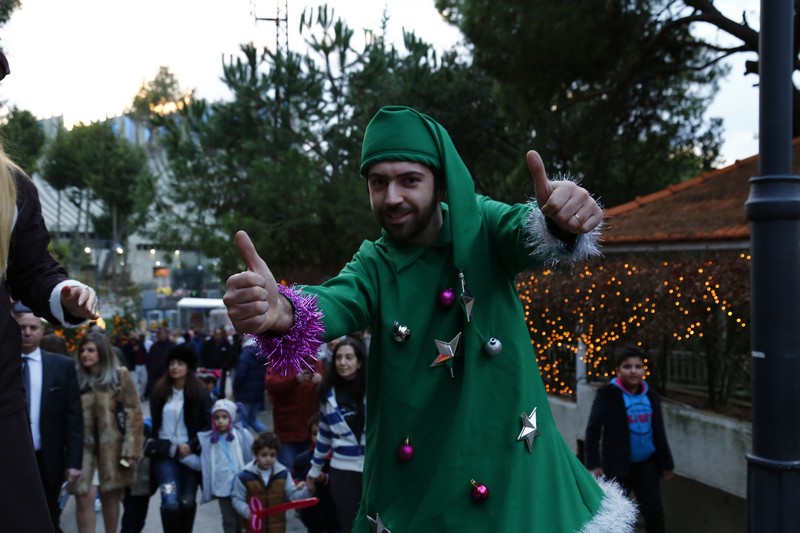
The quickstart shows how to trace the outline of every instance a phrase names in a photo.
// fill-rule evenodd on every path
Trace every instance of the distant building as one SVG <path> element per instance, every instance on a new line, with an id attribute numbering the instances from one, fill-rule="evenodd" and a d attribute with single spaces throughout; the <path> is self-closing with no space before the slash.
<path id="1" fill-rule="evenodd" d="M 124 268 L 131 282 L 143 289 L 142 306 L 146 317 L 149 310 L 158 310 L 157 316 L 172 322 L 176 316 L 175 303 L 181 296 L 196 296 L 219 297 L 219 290 L 198 294 L 194 290 L 182 289 L 183 284 L 214 278 L 213 272 L 216 262 L 192 250 L 182 250 L 156 243 L 136 233 L 130 234 L 126 243 L 115 243 L 108 239 L 100 238 L 93 225 L 91 218 L 82 213 L 66 192 L 59 193 L 37 173 L 32 176 L 40 195 L 43 217 L 54 240 L 73 239 L 87 256 L 87 263 L 79 277 L 88 281 L 94 281 L 100 269 L 111 253 L 120 263 L 117 268 Z M 165 165 L 163 154 L 159 154 L 161 161 L 154 161 L 152 147 L 148 146 L 150 131 L 126 115 L 106 119 L 112 122 L 112 129 L 132 143 L 148 148 L 151 172 L 157 176 L 162 176 Z M 48 139 L 52 139 L 63 126 L 63 117 L 57 116 L 41 120 L 40 125 Z M 103 212 L 96 202 L 88 202 L 88 211 L 96 216 Z M 175 286 L 176 278 L 179 284 Z"/>

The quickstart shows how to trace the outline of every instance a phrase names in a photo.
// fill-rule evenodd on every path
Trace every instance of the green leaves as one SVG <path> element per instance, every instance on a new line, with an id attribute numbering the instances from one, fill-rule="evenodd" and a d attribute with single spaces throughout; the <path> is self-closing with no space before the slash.
<path id="1" fill-rule="evenodd" d="M 103 217 L 108 223 L 95 228 L 107 232 L 106 238 L 110 238 L 117 242 L 125 242 L 130 230 L 131 217 L 142 213 L 154 197 L 154 179 L 147 167 L 147 158 L 144 150 L 114 133 L 112 121 L 87 125 L 79 124 L 70 131 L 60 130 L 46 153 L 42 175 L 58 191 L 79 191 L 77 205 L 82 208 L 87 191 L 93 198 L 99 200 L 102 207 Z"/>
<path id="2" fill-rule="evenodd" d="M 19 166 L 31 174 L 35 173 L 38 168 L 38 161 L 45 143 L 45 134 L 39 126 L 36 118 L 31 112 L 13 107 L 9 112 L 0 130 L 5 151 Z"/>
<path id="3" fill-rule="evenodd" d="M 603 198 L 605 205 L 615 205 L 682 180 L 710 167 L 719 151 L 721 131 L 718 123 L 705 124 L 703 115 L 723 70 L 710 63 L 710 54 L 689 31 L 689 24 L 676 24 L 672 6 L 679 3 L 656 0 L 600 1 L 509 0 L 500 4 L 486 0 L 439 0 L 438 7 L 448 10 L 473 46 L 474 63 L 494 81 L 504 121 L 518 131 L 530 131 L 527 143 L 541 152 L 550 172 L 567 171 L 584 178 L 586 188 Z"/>

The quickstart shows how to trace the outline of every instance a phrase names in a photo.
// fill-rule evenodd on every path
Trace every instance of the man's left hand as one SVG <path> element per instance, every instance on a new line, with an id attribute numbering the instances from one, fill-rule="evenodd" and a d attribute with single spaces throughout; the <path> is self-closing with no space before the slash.
<path id="1" fill-rule="evenodd" d="M 63 286 L 60 296 L 62 307 L 70 314 L 76 318 L 95 320 L 99 318 L 97 297 L 95 291 L 90 287 L 83 285 Z"/>
<path id="2" fill-rule="evenodd" d="M 589 194 L 587 190 L 570 181 L 550 181 L 547 177 L 542 159 L 536 151 L 531 150 L 527 154 L 527 164 L 534 183 L 535 194 L 538 205 L 542 213 L 553 221 L 562 229 L 573 234 L 581 234 L 590 232 L 603 221 L 603 212 L 597 203 Z"/>

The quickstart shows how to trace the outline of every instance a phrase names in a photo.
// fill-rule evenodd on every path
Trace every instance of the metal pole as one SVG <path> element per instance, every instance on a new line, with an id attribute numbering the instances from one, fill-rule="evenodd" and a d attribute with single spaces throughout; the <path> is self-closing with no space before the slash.
<path id="1" fill-rule="evenodd" d="M 800 177 L 792 175 L 792 134 L 793 0 L 761 0 L 759 98 L 759 175 L 750 179 L 750 195 L 745 205 L 745 211 L 751 223 L 751 329 L 753 398 L 752 451 L 748 455 L 748 533 L 787 533 L 797 531 L 800 524 L 800 505 L 796 502 L 800 489 Z"/>

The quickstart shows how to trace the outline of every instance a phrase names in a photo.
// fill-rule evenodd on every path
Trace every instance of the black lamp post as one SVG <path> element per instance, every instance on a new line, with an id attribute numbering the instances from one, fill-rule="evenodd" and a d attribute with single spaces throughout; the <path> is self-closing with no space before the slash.
<path id="1" fill-rule="evenodd" d="M 793 39 L 794 6 L 792 0 L 762 0 L 759 60 L 759 175 L 751 179 L 750 195 L 745 205 L 745 211 L 751 223 L 751 328 L 753 400 L 752 451 L 748 455 L 748 533 L 795 533 L 800 525 L 800 388 L 800 177 L 792 175 L 792 74 L 794 66 Z"/>

